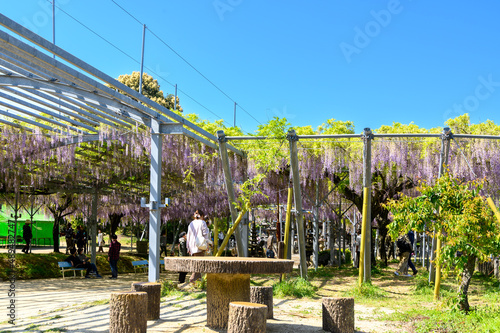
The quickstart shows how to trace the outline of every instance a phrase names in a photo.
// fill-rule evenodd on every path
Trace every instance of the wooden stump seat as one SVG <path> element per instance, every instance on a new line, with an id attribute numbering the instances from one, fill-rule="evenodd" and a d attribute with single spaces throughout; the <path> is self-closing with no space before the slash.
<path id="1" fill-rule="evenodd" d="M 267 305 L 247 302 L 231 302 L 229 306 L 229 310 L 228 333 L 265 333 L 266 331 Z"/>
<path id="2" fill-rule="evenodd" d="M 292 271 L 293 267 L 293 260 L 263 258 L 231 257 L 165 257 L 165 269 L 176 272 L 183 271 L 207 273 L 207 326 L 214 329 L 224 329 L 228 327 L 229 305 L 232 302 L 250 302 L 250 274 L 260 274 L 287 273 Z"/>
<path id="3" fill-rule="evenodd" d="M 130 291 L 128 292 L 115 292 L 111 293 L 110 306 L 110 326 L 109 333 L 147 333 L 147 327 L 146 311 L 147 305 L 147 292 L 140 292 Z"/>
<path id="4" fill-rule="evenodd" d="M 131 286 L 131 291 L 143 292 L 147 292 L 147 320 L 158 320 L 160 317 L 160 308 L 161 288 L 161 284 L 154 282 L 133 282 Z"/>
<path id="5" fill-rule="evenodd" d="M 322 297 L 322 308 L 323 330 L 328 332 L 343 333 L 354 333 L 354 298 L 344 298 Z"/>
<path id="6" fill-rule="evenodd" d="M 267 319 L 273 319 L 273 288 L 270 286 L 250 286 L 250 302 L 259 304 L 263 304 L 267 306 Z"/>

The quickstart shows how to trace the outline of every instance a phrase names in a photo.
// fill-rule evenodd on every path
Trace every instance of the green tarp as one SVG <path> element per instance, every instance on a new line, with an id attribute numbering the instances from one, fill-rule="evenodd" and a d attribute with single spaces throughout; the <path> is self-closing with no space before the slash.
<path id="1" fill-rule="evenodd" d="M 41 214 L 35 214 L 33 218 L 32 231 L 33 236 L 32 243 L 34 245 L 53 245 L 52 235 L 52 231 L 54 223 L 51 219 Z M 9 220 L 13 225 L 14 219 L 11 215 L 11 212 L 4 209 L 0 211 L 0 242 L 5 245 L 8 234 Z M 17 230 L 17 241 L 20 243 L 24 243 L 23 236 L 23 227 L 26 220 L 31 218 L 28 214 L 25 213 L 18 217 Z"/>

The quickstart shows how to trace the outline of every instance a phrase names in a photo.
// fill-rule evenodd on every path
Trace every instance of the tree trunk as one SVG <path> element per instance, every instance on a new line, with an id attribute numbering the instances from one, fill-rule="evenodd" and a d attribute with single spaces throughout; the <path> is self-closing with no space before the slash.
<path id="1" fill-rule="evenodd" d="M 115 234 L 121 220 L 121 218 L 125 215 L 120 213 L 113 213 L 108 215 L 110 222 L 110 237 Z M 110 241 L 111 243 L 111 238 Z"/>
<path id="2" fill-rule="evenodd" d="M 459 306 L 460 310 L 467 312 L 470 310 L 468 299 L 468 290 L 472 276 L 474 272 L 476 256 L 472 255 L 468 257 L 467 262 L 462 273 L 462 280 L 459 289 Z"/>
<path id="3" fill-rule="evenodd" d="M 59 247 L 60 227 L 59 219 L 57 218 L 55 218 L 53 229 L 53 252 L 59 253 L 60 252 Z"/>
<path id="4" fill-rule="evenodd" d="M 387 228 L 383 227 L 379 227 L 379 252 L 381 260 L 385 268 L 386 266 L 387 268 L 388 262 L 386 248 Z"/>

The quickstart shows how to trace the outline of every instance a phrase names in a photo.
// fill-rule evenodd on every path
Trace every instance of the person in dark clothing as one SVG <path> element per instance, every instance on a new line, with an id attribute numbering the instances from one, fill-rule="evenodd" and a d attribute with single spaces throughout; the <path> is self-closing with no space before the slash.
<path id="1" fill-rule="evenodd" d="M 88 264 L 92 267 L 90 267 L 90 272 L 95 272 L 96 278 L 102 278 L 102 277 L 98 272 L 96 265 L 90 262 L 90 261 L 83 252 L 83 249 L 78 249 L 78 256 L 77 256 L 80 261 L 85 264 Z"/>
<path id="2" fill-rule="evenodd" d="M 416 275 L 418 272 L 411 260 L 411 259 L 413 252 L 414 237 L 414 233 L 411 229 L 408 233 L 408 237 L 410 241 L 412 250 L 410 253 L 408 260 L 408 267 L 410 267 L 412 269 L 413 273 L 413 275 Z"/>
<path id="3" fill-rule="evenodd" d="M 74 248 L 74 231 L 71 225 L 71 223 L 68 223 L 67 226 L 68 227 L 64 230 L 66 242 L 66 254 L 71 253 L 70 251 Z"/>
<path id="4" fill-rule="evenodd" d="M 30 250 L 31 241 L 32 237 L 32 231 L 30 225 L 31 221 L 26 219 L 25 224 L 23 227 L 23 237 L 26 243 L 27 244 L 23 247 L 22 252 L 28 254 Z"/>
<path id="5" fill-rule="evenodd" d="M 112 240 L 108 252 L 108 260 L 110 264 L 112 277 L 111 275 L 110 279 L 116 279 L 118 275 L 117 263 L 118 263 L 120 253 L 121 245 L 117 240 L 117 235 L 115 234 L 111 236 Z"/>
<path id="6" fill-rule="evenodd" d="M 164 230 L 161 234 L 160 239 L 160 256 L 161 256 L 163 252 L 166 257 L 167 255 L 167 240 L 165 231 Z"/>
<path id="7" fill-rule="evenodd" d="M 180 233 L 179 238 L 179 256 L 188 256 L 187 245 L 186 241 L 187 241 L 186 231 L 185 233 L 184 231 Z M 179 272 L 179 277 L 178 282 L 182 284 L 185 283 L 185 279 L 188 272 Z"/>
<path id="8" fill-rule="evenodd" d="M 87 262 L 82 262 L 82 260 L 77 256 L 76 255 L 76 249 L 72 248 L 70 251 L 70 255 L 67 259 L 66 257 L 65 261 L 71 263 L 72 267 L 79 268 L 83 268 L 87 269 L 85 278 L 90 278 L 90 272 L 94 271 L 95 270 L 97 276 L 99 277 L 101 276 L 97 274 L 97 269 L 94 265 Z"/>
<path id="9" fill-rule="evenodd" d="M 78 226 L 75 238 L 76 238 L 76 243 L 78 250 L 79 253 L 81 251 L 79 250 L 84 248 L 85 238 L 85 233 L 82 226 Z"/>

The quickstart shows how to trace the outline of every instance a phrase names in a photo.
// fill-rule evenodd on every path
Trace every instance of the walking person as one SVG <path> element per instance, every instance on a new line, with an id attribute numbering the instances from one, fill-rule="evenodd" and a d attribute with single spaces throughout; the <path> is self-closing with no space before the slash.
<path id="1" fill-rule="evenodd" d="M 23 237 L 25 241 L 26 245 L 23 247 L 22 252 L 28 254 L 30 251 L 32 236 L 32 230 L 30 226 L 31 221 L 26 219 L 25 224 L 23 227 Z"/>
<path id="2" fill-rule="evenodd" d="M 69 251 L 74 248 L 74 233 L 71 223 L 67 223 L 67 226 L 65 230 L 66 248 L 66 253 L 67 255 Z"/>
<path id="3" fill-rule="evenodd" d="M 167 255 L 167 242 L 166 233 L 164 230 L 161 234 L 160 239 L 160 256 L 161 256 L 163 252 L 166 257 Z"/>
<path id="4" fill-rule="evenodd" d="M 359 268 L 360 258 L 361 238 L 361 229 L 357 229 L 356 231 L 355 246 L 356 257 L 355 260 L 355 267 L 358 268 Z"/>
<path id="5" fill-rule="evenodd" d="M 110 264 L 111 270 L 111 279 L 117 279 L 118 273 L 117 263 L 118 263 L 120 253 L 121 245 L 117 240 L 117 236 L 115 233 L 111 238 L 112 240 L 109 248 L 108 255 L 108 260 Z"/>
<path id="6" fill-rule="evenodd" d="M 411 229 L 408 233 L 408 237 L 411 245 L 411 249 L 410 254 L 408 260 L 408 268 L 409 266 L 412 270 L 414 276 L 415 275 L 419 272 L 418 271 L 411 260 L 411 258 L 413 254 L 413 248 L 415 236 L 414 238 L 414 233 Z"/>
<path id="7" fill-rule="evenodd" d="M 179 256 L 188 256 L 187 243 L 187 235 L 184 231 L 180 233 L 179 238 L 179 246 L 178 244 L 179 250 Z M 179 276 L 178 280 L 179 284 L 184 284 L 187 273 L 188 272 L 179 272 Z"/>
<path id="8" fill-rule="evenodd" d="M 78 248 L 78 251 L 84 248 L 85 238 L 85 233 L 82 226 L 80 224 L 77 228 L 76 236 L 75 236 L 77 248 Z"/>
<path id="9" fill-rule="evenodd" d="M 102 231 L 99 228 L 97 237 L 98 245 L 99 247 L 97 252 L 104 252 L 103 248 L 104 244 L 104 240 Z"/>
<path id="10" fill-rule="evenodd" d="M 412 250 L 408 234 L 403 234 L 405 235 L 402 235 L 397 239 L 396 244 L 398 248 L 400 256 L 400 262 L 398 268 L 394 273 L 395 275 L 400 276 L 412 276 L 408 274 L 408 259 Z"/>
<path id="11" fill-rule="evenodd" d="M 206 224 L 207 223 L 203 220 L 204 214 L 199 208 L 194 214 L 194 220 L 190 224 L 188 228 L 187 239 L 187 247 L 188 251 L 191 256 L 205 256 L 205 252 L 208 248 L 209 241 L 209 230 Z M 201 273 L 196 272 L 191 275 L 189 281 L 192 283 L 201 278 Z M 202 245 L 203 239 L 205 239 L 205 243 L 206 244 Z"/>

